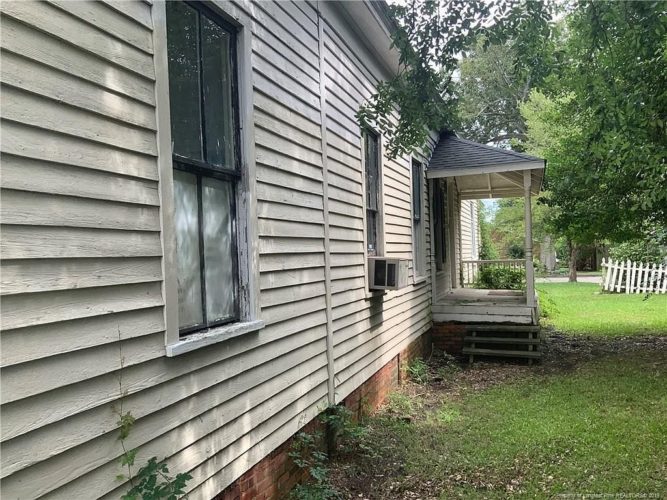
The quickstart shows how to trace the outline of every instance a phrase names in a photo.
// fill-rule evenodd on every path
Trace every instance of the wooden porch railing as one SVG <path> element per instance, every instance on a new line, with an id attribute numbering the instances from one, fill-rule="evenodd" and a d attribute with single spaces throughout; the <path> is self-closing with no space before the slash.
<path id="1" fill-rule="evenodd" d="M 525 268 L 526 259 L 503 259 L 499 260 L 462 260 L 461 263 L 462 287 L 470 287 L 475 283 L 480 269 L 484 267 L 502 267 L 519 269 L 521 268 Z"/>

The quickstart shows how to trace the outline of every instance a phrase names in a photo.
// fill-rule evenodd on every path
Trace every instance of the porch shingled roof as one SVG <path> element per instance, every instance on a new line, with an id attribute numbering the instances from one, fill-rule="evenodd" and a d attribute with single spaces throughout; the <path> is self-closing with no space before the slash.
<path id="1" fill-rule="evenodd" d="M 539 162 L 544 163 L 543 159 L 529 155 L 482 144 L 460 138 L 450 132 L 441 133 L 440 139 L 433 153 L 428 169 L 435 170 L 479 168 L 486 166 L 499 166 L 503 164 L 514 164 Z"/>

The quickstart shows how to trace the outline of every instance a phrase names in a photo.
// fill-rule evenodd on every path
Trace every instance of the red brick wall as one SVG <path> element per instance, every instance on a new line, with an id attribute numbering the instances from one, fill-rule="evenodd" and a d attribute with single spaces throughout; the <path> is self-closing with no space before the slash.
<path id="1" fill-rule="evenodd" d="M 434 323 L 432 330 L 432 340 L 434 348 L 441 350 L 453 355 L 460 355 L 462 351 L 464 338 L 466 333 L 466 325 L 458 323 Z"/>
<path id="2" fill-rule="evenodd" d="M 307 479 L 308 473 L 295 465 L 289 456 L 293 438 L 290 438 L 240 477 L 217 496 L 213 500 L 276 500 L 288 497 L 290 490 L 297 484 Z M 422 335 L 392 359 L 359 387 L 345 398 L 343 404 L 352 411 L 354 418 L 358 418 L 374 410 L 384 402 L 388 394 L 405 379 L 405 370 L 409 361 L 417 357 L 428 355 L 431 349 L 431 331 Z M 324 433 L 325 427 L 317 417 L 303 427 L 302 432 L 311 433 L 318 431 Z"/>

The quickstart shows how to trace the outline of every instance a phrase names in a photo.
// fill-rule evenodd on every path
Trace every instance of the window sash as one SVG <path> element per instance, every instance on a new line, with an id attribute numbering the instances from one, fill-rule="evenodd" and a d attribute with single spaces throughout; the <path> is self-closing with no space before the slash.
<path id="1" fill-rule="evenodd" d="M 201 2 L 184 2 L 178 7 L 179 2 L 167 2 L 167 20 L 169 28 L 169 8 L 184 8 L 196 12 L 196 33 L 197 71 L 195 76 L 198 89 L 196 110 L 191 111 L 198 116 L 199 144 L 199 152 L 197 156 L 185 155 L 174 149 L 175 144 L 175 136 L 178 137 L 179 131 L 174 129 L 175 124 L 173 110 L 175 106 L 186 115 L 181 102 L 170 99 L 172 108 L 172 155 L 175 161 L 212 172 L 240 176 L 241 166 L 240 145 L 239 109 L 237 55 L 237 30 Z M 231 162 L 220 164 L 211 159 L 211 143 L 213 138 L 207 136 L 212 121 L 217 117 L 206 103 L 212 99 L 212 93 L 210 88 L 206 87 L 207 73 L 204 63 L 205 53 L 202 35 L 202 25 L 204 20 L 218 27 L 228 35 L 227 62 L 227 68 L 230 74 L 229 90 L 229 121 L 228 125 L 231 130 Z M 173 86 L 173 75 L 170 71 L 170 97 L 176 96 Z M 219 93 L 224 94 L 222 88 Z M 211 118 L 207 121 L 210 112 Z"/>
<path id="2" fill-rule="evenodd" d="M 447 258 L 447 247 L 446 249 L 447 233 L 446 215 L 447 207 L 447 194 L 446 185 L 443 185 L 440 181 L 436 180 L 433 185 L 434 191 L 434 198 L 433 202 L 434 206 L 433 222 L 434 228 L 434 240 L 435 250 L 436 270 L 442 270 Z"/>
<path id="3" fill-rule="evenodd" d="M 412 181 L 413 203 L 413 220 L 420 220 L 422 213 L 422 185 L 423 181 L 422 176 L 422 166 L 420 162 L 413 160 L 412 167 Z"/>
<path id="4" fill-rule="evenodd" d="M 196 195 L 197 199 L 196 216 L 198 272 L 196 278 L 200 288 L 196 300 L 200 321 L 188 324 L 182 323 L 182 316 L 185 306 L 179 288 L 179 331 L 181 336 L 198 330 L 240 321 L 239 282 L 239 276 L 237 234 L 236 183 L 210 176 L 205 176 L 182 165 L 177 164 L 175 169 L 195 177 L 196 181 Z M 207 252 L 207 245 L 205 231 L 206 223 L 211 220 L 212 211 L 206 211 L 204 205 L 204 185 L 208 179 L 228 185 L 229 199 L 229 211 L 225 215 L 229 221 L 229 231 L 227 235 L 231 246 L 228 278 L 231 278 L 231 312 L 224 317 L 211 319 L 211 312 L 208 308 L 211 304 L 209 290 L 222 280 L 214 281 L 209 279 L 207 274 L 212 266 L 207 266 L 211 261 Z M 190 278 L 179 271 L 179 281 Z M 177 241 L 180 236 L 177 232 Z"/>
<path id="5" fill-rule="evenodd" d="M 199 154 L 183 155 L 182 150 L 173 152 L 172 156 L 174 169 L 192 175 L 196 180 L 196 195 L 197 199 L 196 218 L 198 265 L 198 276 L 193 280 L 199 282 L 200 290 L 194 305 L 202 311 L 188 317 L 196 321 L 180 322 L 179 331 L 181 336 L 195 331 L 233 322 L 240 321 L 239 253 L 238 249 L 236 192 L 241 173 L 238 84 L 236 53 L 236 30 L 225 22 L 216 14 L 200 2 L 184 2 L 180 9 L 186 8 L 196 12 L 196 38 L 197 66 L 196 75 L 191 75 L 197 80 L 198 94 L 192 101 L 194 110 L 188 110 L 180 103 L 172 109 L 171 118 L 173 134 L 175 119 L 182 119 L 178 113 L 198 117 L 199 137 Z M 221 36 L 226 35 L 226 54 L 222 54 L 224 43 L 216 47 L 221 51 L 220 60 L 215 62 L 215 50 L 206 57 L 202 29 L 205 23 Z M 212 135 L 211 119 L 207 125 L 207 113 L 214 117 L 225 116 L 225 122 L 218 121 L 216 131 L 227 137 Z M 220 254 L 210 261 L 207 275 L 207 261 L 221 249 L 215 245 L 222 245 L 224 254 L 228 254 L 229 260 L 220 259 Z M 214 301 L 225 294 L 225 287 L 231 288 L 230 301 Z M 207 88 L 204 81 L 209 73 L 214 74 L 218 68 L 218 81 L 209 79 Z M 211 100 L 217 108 L 224 103 L 225 112 L 221 108 L 217 116 L 211 108 Z M 179 310 L 190 304 L 184 304 L 179 284 Z M 217 285 L 222 295 L 206 296 Z M 204 59 L 220 64 L 219 68 L 212 66 L 209 71 Z M 205 210 L 204 205 L 207 201 L 217 209 Z M 212 232 L 209 226 L 217 220 L 218 225 Z M 211 139 L 216 141 L 217 150 L 211 148 Z M 220 148 L 220 140 L 232 150 Z M 170 92 L 172 88 L 173 75 L 170 71 Z M 218 161 L 221 155 L 225 157 L 225 161 Z M 179 275 L 179 281 L 188 277 Z M 213 94 L 217 91 L 219 95 L 218 100 Z M 176 200 L 176 209 L 180 203 Z M 180 236 L 177 229 L 177 241 Z M 211 271 L 217 271 L 217 277 Z M 177 93 L 169 94 L 178 97 Z"/>
<path id="6" fill-rule="evenodd" d="M 425 243 L 424 239 L 422 217 L 423 204 L 422 197 L 423 175 L 422 164 L 413 158 L 412 163 L 412 189 L 413 211 L 413 269 L 415 276 L 423 276 L 425 268 L 425 257 L 423 248 Z"/>
<path id="7" fill-rule="evenodd" d="M 375 256 L 379 255 L 379 220 L 380 192 L 379 143 L 379 136 L 368 130 L 364 130 L 363 132 L 366 191 L 366 219 L 367 241 L 367 251 L 368 255 Z"/>

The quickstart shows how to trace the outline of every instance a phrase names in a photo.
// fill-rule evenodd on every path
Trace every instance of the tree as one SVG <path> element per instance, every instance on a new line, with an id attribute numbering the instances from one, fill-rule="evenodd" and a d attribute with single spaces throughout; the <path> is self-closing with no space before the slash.
<path id="1" fill-rule="evenodd" d="M 497 201 L 498 206 L 491 227 L 492 237 L 502 257 L 507 258 L 523 258 L 525 247 L 524 243 L 525 205 L 525 198 L 504 198 Z M 531 203 L 533 219 L 533 242 L 542 240 L 548 232 L 546 221 L 548 208 L 532 198 Z"/>
<path id="2" fill-rule="evenodd" d="M 490 216 L 487 209 L 481 201 L 478 201 L 478 220 L 480 231 L 480 243 L 479 260 L 495 260 L 499 258 L 498 251 L 492 239 L 491 234 L 492 225 L 489 221 Z"/>
<path id="3" fill-rule="evenodd" d="M 579 167 L 585 167 L 598 183 L 596 202 L 605 207 L 605 216 L 599 222 L 606 232 L 621 240 L 640 234 L 657 219 L 664 223 L 667 213 L 667 67 L 667 1 L 644 2 L 603 2 L 581 1 L 568 19 L 569 35 L 565 49 L 571 63 L 563 75 L 562 82 L 573 97 L 564 111 L 574 118 L 580 130 L 576 159 Z"/>
<path id="4" fill-rule="evenodd" d="M 570 261 L 574 263 L 578 244 L 602 240 L 625 241 L 644 236 L 657 226 L 664 226 L 667 214 L 667 136 L 665 132 L 665 117 L 667 110 L 667 21 L 664 2 L 579 2 L 567 19 L 567 38 L 564 49 L 569 65 L 559 74 L 550 96 L 535 91 L 522 109 L 528 131 L 527 150 L 548 159 L 545 187 L 549 190 L 543 200 L 553 209 L 551 223 L 557 233 L 566 235 L 571 252 Z"/>
<path id="5" fill-rule="evenodd" d="M 526 139 L 526 126 L 519 108 L 529 97 L 531 89 L 542 87 L 550 74 L 557 66 L 560 54 L 555 45 L 555 36 L 543 36 L 531 43 L 527 43 L 523 39 L 527 33 L 521 32 L 516 38 L 508 39 L 505 43 L 488 45 L 482 40 L 478 40 L 474 47 L 465 53 L 460 63 L 460 81 L 459 86 L 460 100 L 459 111 L 462 135 L 472 140 L 483 143 L 499 143 L 509 140 L 520 142 Z"/>
<path id="6" fill-rule="evenodd" d="M 538 206 L 544 207 L 544 223 L 546 232 L 564 236 L 568 250 L 569 272 L 569 281 L 576 282 L 576 265 L 579 245 L 592 243 L 600 237 L 597 224 L 591 215 L 594 207 L 589 202 L 591 194 L 595 192 L 592 178 L 587 170 L 576 167 L 576 148 L 581 140 L 581 131 L 563 111 L 572 99 L 571 94 L 551 99 L 539 91 L 533 90 L 528 101 L 519 106 L 527 127 L 527 139 L 524 144 L 527 152 L 547 159 L 547 173 L 544 185 L 547 190 L 538 201 Z"/>
<path id="7" fill-rule="evenodd" d="M 550 34 L 551 4 L 534 0 L 515 1 L 509 0 L 413 0 L 410 4 L 390 6 L 398 28 L 392 33 L 393 46 L 400 52 L 398 75 L 387 81 L 380 82 L 370 100 L 361 107 L 356 116 L 362 127 L 373 123 L 387 139 L 388 152 L 390 156 L 411 152 L 426 144 L 431 131 L 456 128 L 458 121 L 457 109 L 458 97 L 453 75 L 457 68 L 460 53 L 471 47 L 476 40 L 483 39 L 485 44 L 502 43 L 511 38 L 520 40 L 521 47 L 517 49 L 517 55 L 530 57 L 533 47 Z"/>

